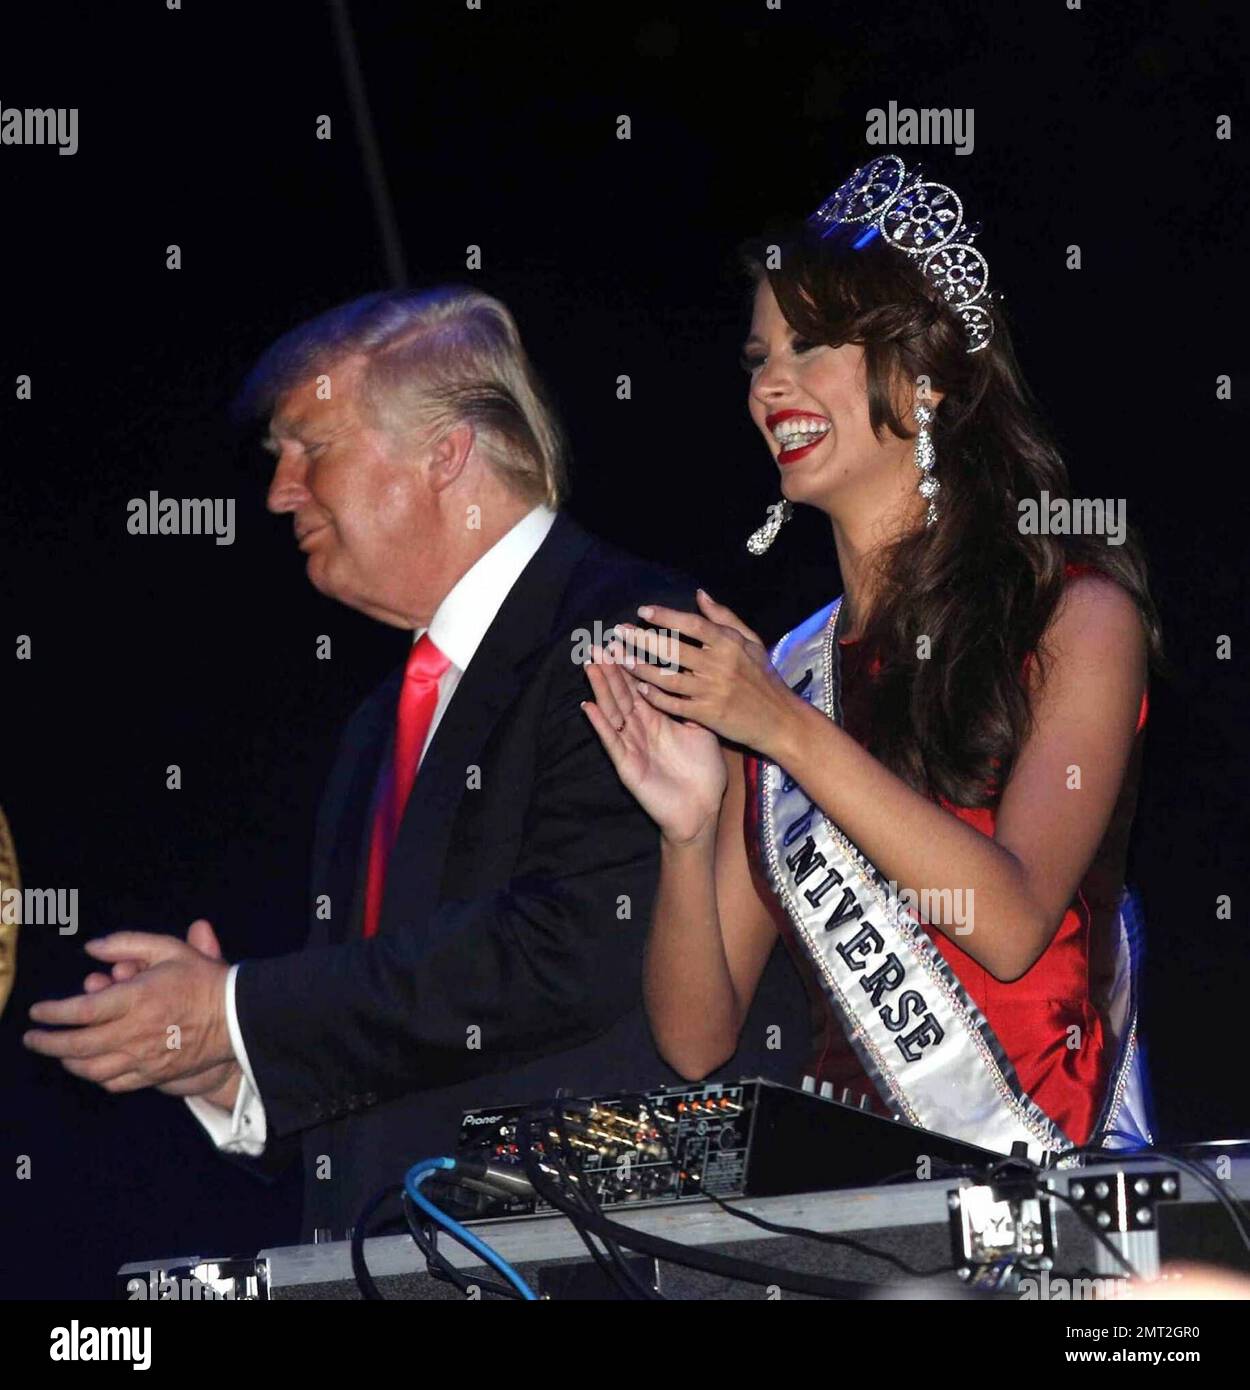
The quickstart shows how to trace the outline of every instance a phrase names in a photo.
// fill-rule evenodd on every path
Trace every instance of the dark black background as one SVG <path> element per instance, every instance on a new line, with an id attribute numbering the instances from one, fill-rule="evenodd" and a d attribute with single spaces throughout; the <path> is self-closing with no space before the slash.
<path id="1" fill-rule="evenodd" d="M 774 469 L 748 420 L 737 358 L 746 302 L 730 258 L 739 240 L 779 213 L 807 213 L 865 156 L 865 112 L 880 105 L 975 108 L 975 153 L 901 150 L 953 184 L 983 224 L 994 287 L 1005 293 L 1024 367 L 1064 445 L 1078 496 L 1123 497 L 1146 538 L 1173 671 L 1152 687 L 1146 773 L 1130 875 L 1144 893 L 1149 932 L 1144 1021 L 1164 1138 L 1244 1134 L 1245 843 L 1244 474 L 1245 29 L 1241 4 L 877 3 L 549 3 L 357 3 L 350 8 L 412 282 L 472 281 L 507 301 L 573 438 L 575 516 L 635 552 L 682 565 L 771 638 L 839 591 L 832 544 L 818 517 L 800 515 L 764 561 L 749 561 L 741 545 L 775 495 Z M 82 940 L 123 926 L 180 933 L 199 914 L 215 922 L 230 959 L 296 948 L 305 930 L 307 857 L 314 803 L 344 716 L 403 652 L 404 638 L 313 593 L 286 520 L 265 513 L 266 457 L 227 423 L 226 406 L 248 364 L 273 335 L 318 309 L 387 283 L 385 264 L 327 6 L 323 3 L 145 3 L 57 6 L 0 19 L 0 103 L 80 108 L 80 152 L 0 146 L 4 278 L 0 395 L 3 447 L 3 751 L 0 788 L 29 885 L 79 888 L 79 937 L 29 927 L 20 938 L 18 984 L 0 1028 L 4 1291 L 15 1297 L 104 1294 L 123 1259 L 255 1249 L 294 1238 L 295 1186 L 266 1191 L 214 1155 L 181 1105 L 156 1095 L 109 1096 L 19 1046 L 31 1002 L 74 991 L 85 971 Z M 153 488 L 165 496 L 236 498 L 237 541 L 128 535 L 125 502 Z M 18 634 L 32 636 L 33 661 L 12 659 Z M 1233 921 L 1216 921 L 1215 895 L 1232 895 Z M 183 767 L 183 790 L 164 790 L 167 764 Z M 31 1155 L 33 1180 L 15 1181 L 16 1154 Z M 1215 400 L 1219 373 L 1232 374 L 1234 400 Z M 33 400 L 13 399 L 19 373 L 33 377 Z M 484 269 L 464 270 L 468 244 L 482 246 Z M 1215 140 L 1218 115 L 1233 117 L 1233 141 Z M 333 661 L 313 657 L 321 633 L 333 637 Z M 1218 635 L 1233 637 L 1233 660 L 1216 660 Z M 183 269 L 164 268 L 168 244 L 182 247 Z M 1083 269 L 1064 268 L 1070 243 L 1082 246 Z M 615 399 L 620 373 L 632 377 L 633 400 Z M 615 138 L 618 115 L 632 117 L 632 140 Z M 332 116 L 332 140 L 314 138 L 321 114 Z"/>

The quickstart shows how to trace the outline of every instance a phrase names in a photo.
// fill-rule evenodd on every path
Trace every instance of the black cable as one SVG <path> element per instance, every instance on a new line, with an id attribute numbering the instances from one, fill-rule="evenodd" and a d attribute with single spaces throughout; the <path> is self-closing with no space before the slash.
<path id="1" fill-rule="evenodd" d="M 619 1287 L 628 1299 L 638 1301 L 664 1301 L 663 1296 L 643 1282 L 629 1267 L 626 1257 L 614 1241 L 601 1237 L 606 1251 L 602 1254 L 594 1244 L 589 1232 L 574 1221 L 574 1229 L 605 1276 Z M 602 1211 L 592 1185 L 580 1165 L 576 1164 L 578 1181 L 570 1181 L 571 1174 L 560 1174 L 565 1180 L 565 1195 L 573 1204 L 585 1209 L 593 1215 L 602 1216 Z M 563 1152 L 567 1155 L 571 1153 L 565 1104 L 557 1100 L 552 1106 Z M 537 1123 L 547 1123 L 545 1113 L 536 1119 Z"/>
<path id="2" fill-rule="evenodd" d="M 470 1283 L 476 1284 L 483 1294 L 520 1298 L 515 1290 L 488 1280 L 468 1278 L 439 1253 L 434 1243 L 421 1233 L 418 1215 L 409 1200 L 402 1184 L 386 1186 L 369 1199 L 352 1228 L 350 1243 L 350 1255 L 354 1277 L 363 1297 L 370 1301 L 386 1301 L 367 1268 L 364 1247 L 370 1221 L 383 1203 L 396 1195 L 400 1196 L 403 1215 L 410 1234 L 427 1261 L 427 1272 L 432 1278 L 451 1283 L 467 1295 Z M 400 1219 L 392 1217 L 387 1220 L 376 1234 L 380 1234 L 386 1227 L 397 1228 L 401 1226 Z"/>
<path id="3" fill-rule="evenodd" d="M 575 1188 L 562 1194 L 566 1204 L 559 1209 L 568 1217 L 576 1232 L 597 1266 L 607 1279 L 621 1289 L 629 1299 L 634 1300 L 642 1296 L 635 1285 L 630 1280 L 630 1275 L 624 1265 L 624 1258 L 614 1243 L 604 1240 L 605 1247 L 611 1245 L 616 1255 L 616 1260 L 596 1246 L 581 1217 L 594 1215 Z M 561 1173 L 566 1189 L 572 1187 L 567 1174 Z M 574 1212 L 581 1213 L 576 1218 Z"/>
<path id="4" fill-rule="evenodd" d="M 384 1301 L 384 1297 L 378 1289 L 369 1272 L 365 1261 L 364 1246 L 368 1224 L 371 1218 L 384 1201 L 398 1193 L 404 1192 L 401 1184 L 386 1186 L 369 1199 L 352 1228 L 350 1243 L 350 1256 L 354 1276 L 363 1298 L 372 1301 Z"/>
<path id="5" fill-rule="evenodd" d="M 1106 1130 L 1098 1133 L 1089 1144 L 1065 1149 L 1055 1157 L 1062 1159 L 1098 1157 L 1111 1166 L 1121 1161 L 1157 1163 L 1162 1160 L 1175 1164 L 1208 1189 L 1225 1210 L 1243 1243 L 1250 1251 L 1250 1238 L 1244 1224 L 1245 1212 L 1237 1198 L 1225 1191 L 1217 1180 L 1199 1165 L 1173 1152 L 1145 1145 L 1131 1150 L 1108 1150 L 1096 1141 L 1104 1137 L 1118 1137 L 1133 1140 L 1137 1137 L 1118 1130 Z M 1048 1193 L 1069 1205 L 1083 1224 L 1110 1252 L 1131 1277 L 1140 1280 L 1142 1276 L 1075 1199 L 1057 1189 L 1044 1186 L 1043 1176 L 1048 1171 L 1026 1159 L 1011 1159 L 1004 1162 L 1031 1169 L 1038 1193 Z M 994 1172 L 1003 1165 L 995 1165 Z"/>
<path id="6" fill-rule="evenodd" d="M 1076 1200 L 1068 1195 L 1045 1185 L 1046 1170 L 1026 1157 L 1009 1156 L 989 1166 L 984 1180 L 992 1186 L 1009 1187 L 1023 1182 L 1028 1184 L 1033 1195 L 1040 1198 L 1054 1197 L 1070 1206 L 1079 1220 L 1111 1254 L 1133 1279 L 1141 1277 L 1135 1268 Z"/>
<path id="7" fill-rule="evenodd" d="M 1045 1185 L 1046 1170 L 1027 1157 L 1013 1155 L 1005 1157 L 989 1166 L 983 1176 L 985 1182 L 992 1186 L 1006 1189 L 1024 1183 L 1028 1185 L 1031 1195 L 1041 1198 L 1054 1197 L 1069 1204 L 1073 1209 L 1078 1219 L 1134 1278 L 1140 1277 L 1133 1266 L 1073 1198 Z M 1026 1266 L 1030 1273 L 1036 1273 L 1031 1266 Z"/>
<path id="8" fill-rule="evenodd" d="M 1109 1238 L 1078 1205 L 1075 1200 L 1047 1185 L 1047 1171 L 1040 1164 L 1022 1154 L 1005 1156 L 988 1167 L 985 1180 L 990 1184 L 1007 1192 L 1026 1184 L 1030 1196 L 1038 1198 L 1054 1197 L 1065 1202 L 1073 1208 L 1078 1219 L 1130 1274 L 1137 1278 L 1137 1273 L 1121 1252 L 1112 1244 Z"/>
<path id="9" fill-rule="evenodd" d="M 667 1301 L 658 1290 L 646 1282 L 629 1267 L 627 1258 L 615 1241 L 601 1236 L 608 1255 L 619 1275 L 619 1281 L 629 1296 L 647 1301 Z M 576 1190 L 594 1215 L 602 1217 L 603 1211 L 593 1184 L 586 1176 L 584 1167 L 579 1161 L 576 1165 L 577 1173 L 581 1181 Z M 558 1103 L 560 1134 L 567 1153 L 570 1149 L 567 1138 L 567 1109 L 563 1103 Z"/>
<path id="10" fill-rule="evenodd" d="M 561 1201 L 544 1178 L 535 1174 L 536 1156 L 526 1135 L 526 1170 L 537 1191 L 558 1210 L 563 1210 L 576 1227 L 582 1224 L 605 1240 L 604 1231 L 612 1231 L 621 1244 L 657 1255 L 662 1247 L 675 1248 L 687 1257 L 664 1255 L 674 1261 L 735 1278 L 720 1261 L 724 1257 L 692 1258 L 686 1247 L 673 1247 L 671 1243 L 648 1237 L 631 1245 L 630 1236 L 641 1235 L 604 1218 L 587 1182 L 578 1197 L 591 1197 L 589 1214 L 584 1199 L 577 1210 L 570 1210 L 575 1204 L 566 1198 Z M 1052 1196 L 1070 1206 L 1080 1220 L 1132 1278 L 1140 1279 L 1140 1273 L 1070 1195 L 1043 1185 L 1044 1170 L 1029 1160 L 1005 1158 L 980 1174 L 968 1165 L 951 1165 L 956 1174 L 978 1177 L 994 1185 L 1009 1183 L 1014 1174 L 1016 1181 L 1026 1181 L 1039 1196 Z M 948 1267 L 919 1271 L 891 1253 L 874 1249 L 850 1237 L 772 1222 L 734 1207 L 718 1195 L 704 1190 L 703 1195 L 729 1214 L 773 1232 L 845 1247 L 863 1256 L 879 1258 L 912 1277 L 927 1278 L 954 1271 Z M 1208 1174 L 1176 1155 L 1156 1152 L 1156 1157 L 1165 1157 L 1183 1167 L 1210 1188 L 1228 1211 L 1240 1231 L 1236 1210 L 1228 1195 L 1218 1188 Z M 676 1155 L 665 1123 L 648 1103 L 645 1096 L 637 1096 L 647 1107 L 655 1121 L 655 1132 L 662 1142 L 675 1178 L 677 1173 Z M 564 1112 L 562 1107 L 557 1120 L 565 1150 L 569 1148 Z M 790 1288 L 783 1277 L 790 1272 L 773 1268 L 772 1277 L 761 1281 L 778 1283 Z M 525 1117 L 526 1124 L 548 1124 L 545 1115 L 532 1114 Z M 766 1270 L 770 1267 L 731 1261 L 746 1269 Z M 553 1175 L 566 1177 L 547 1155 L 546 1163 L 553 1168 Z M 880 1285 L 854 1285 L 860 1289 L 875 1289 Z M 1063 1156 L 1075 1157 L 1078 1151 L 1068 1149 Z M 1106 1150 L 1094 1149 L 1104 1159 L 1109 1155 Z M 1115 1157 L 1124 1158 L 1130 1155 L 1116 1151 Z M 1138 1151 L 1132 1157 L 1141 1158 L 1148 1156 Z M 588 1233 L 578 1230 L 585 1241 Z"/>
<path id="11" fill-rule="evenodd" d="M 565 1183 L 582 1202 L 559 1196 L 543 1176 L 526 1128 L 525 1169 L 537 1192 L 568 1217 L 586 1243 L 591 1231 L 607 1242 L 610 1232 L 620 1244 L 678 1263 L 750 1282 L 774 1282 L 793 1289 L 795 1280 L 806 1284 L 809 1278 L 771 1267 L 705 1254 L 696 1257 L 687 1248 L 633 1231 L 606 1218 L 587 1181 L 580 1192 L 563 1173 Z M 1056 1158 L 1095 1156 L 1113 1165 L 1116 1161 L 1169 1161 L 1189 1173 L 1208 1190 L 1224 1208 L 1243 1243 L 1250 1249 L 1244 1208 L 1206 1170 L 1177 1153 L 1152 1147 L 1128 1151 L 1108 1150 L 1093 1142 L 1062 1151 Z M 1018 1180 L 1027 1180 L 1038 1195 L 1052 1196 L 1070 1206 L 1077 1217 L 1133 1279 L 1140 1279 L 1140 1273 L 1072 1197 L 1042 1184 L 1046 1171 L 1030 1160 L 1004 1159 L 981 1174 L 968 1165 L 950 1165 L 951 1175 L 980 1177 L 998 1186 L 1010 1180 L 1013 1169 Z M 918 1271 L 897 1257 L 848 1237 L 770 1222 L 729 1205 L 723 1198 L 705 1190 L 702 1194 L 728 1213 L 769 1231 L 843 1246 L 865 1256 L 881 1259 L 913 1277 L 935 1277 L 947 1270 Z M 650 1104 L 649 1096 L 633 1096 L 651 1113 L 676 1181 L 678 1165 L 666 1124 Z M 827 1287 L 870 1289 L 883 1287 L 815 1279 L 823 1296 L 841 1296 L 824 1292 Z M 564 1107 L 560 1107 L 558 1120 L 564 1149 L 569 1150 Z M 533 1112 L 524 1118 L 526 1127 L 547 1121 Z M 1136 1138 L 1110 1129 L 1104 1136 Z M 555 1175 L 561 1171 L 547 1159 Z M 734 1266 L 747 1273 L 733 1273 Z M 796 1291 L 817 1291 L 807 1287 Z"/>
<path id="12" fill-rule="evenodd" d="M 662 1297 L 636 1277 L 616 1244 L 609 1238 L 603 1238 L 608 1253 L 601 1252 L 587 1231 L 575 1224 L 575 1229 L 590 1255 L 606 1278 L 617 1285 L 629 1299 L 658 1299 Z M 567 1200 L 579 1210 L 590 1204 L 590 1210 L 595 1211 L 593 1190 L 584 1183 L 579 1186 L 571 1174 L 563 1174 L 568 1189 Z M 465 1164 L 466 1173 L 472 1171 L 475 1183 L 486 1188 L 492 1188 L 492 1180 L 502 1177 L 502 1172 L 491 1174 L 489 1166 L 478 1161 Z M 405 1212 L 409 1217 L 410 1232 L 424 1253 L 430 1254 L 433 1241 L 427 1238 L 423 1244 L 420 1234 L 420 1221 L 405 1195 Z M 434 1255 L 450 1280 L 466 1293 L 469 1281 L 434 1250 Z M 520 1296 L 509 1287 L 487 1283 L 474 1278 L 473 1282 L 485 1291 L 516 1298 Z M 460 1171 L 459 1167 L 443 1175 L 443 1181 L 454 1184 Z M 445 1231 L 452 1239 L 459 1239 L 453 1231 Z M 542 1121 L 544 1125 L 551 1123 L 544 1114 Z M 515 1190 L 507 1191 L 506 1195 L 517 1196 Z M 570 1147 L 565 1132 L 564 1147 Z"/>
<path id="13" fill-rule="evenodd" d="M 565 1211 L 574 1230 L 603 1275 L 633 1301 L 658 1300 L 660 1295 L 637 1279 L 615 1241 L 603 1239 L 603 1251 L 595 1244 L 590 1232 Z M 566 1173 L 567 1164 L 558 1173 L 565 1199 L 571 1206 L 594 1215 L 601 1212 L 592 1187 L 582 1172 Z M 551 1107 L 523 1115 L 523 1122 L 558 1126 L 560 1146 L 567 1155 L 571 1150 L 565 1106 L 556 1100 Z"/>
<path id="14" fill-rule="evenodd" d="M 1107 1234 L 1097 1224 L 1088 1212 L 1084 1211 L 1078 1202 L 1068 1194 L 1052 1189 L 1045 1188 L 1039 1183 L 1039 1195 L 1045 1193 L 1066 1203 L 1074 1212 L 1080 1221 L 1113 1256 L 1131 1278 L 1140 1280 L 1142 1276 L 1121 1251 L 1116 1247 Z"/>
<path id="15" fill-rule="evenodd" d="M 526 1173 L 537 1194 L 576 1223 L 581 1222 L 593 1233 L 611 1238 L 624 1247 L 683 1266 L 731 1279 L 765 1286 L 774 1284 L 794 1292 L 835 1299 L 858 1299 L 881 1290 L 884 1285 L 827 1278 L 692 1248 L 624 1226 L 601 1215 L 591 1215 L 572 1207 L 543 1171 L 543 1164 L 551 1162 L 548 1156 L 541 1157 L 532 1145 L 527 1126 L 519 1127 Z"/>
<path id="16" fill-rule="evenodd" d="M 835 1280 L 806 1275 L 776 1267 L 700 1251 L 634 1230 L 600 1216 L 594 1216 L 567 1205 L 556 1188 L 544 1179 L 536 1162 L 528 1174 L 537 1191 L 554 1207 L 564 1213 L 576 1227 L 579 1223 L 595 1234 L 612 1238 L 627 1248 L 681 1265 L 730 1279 L 764 1285 L 774 1284 L 797 1292 L 838 1299 L 860 1298 L 882 1286 Z"/>
<path id="17" fill-rule="evenodd" d="M 946 1265 L 928 1269 L 918 1269 L 893 1253 L 876 1249 L 848 1236 L 772 1222 L 752 1213 L 730 1206 L 725 1200 L 714 1194 L 706 1193 L 709 1198 L 730 1215 L 771 1232 L 820 1242 L 845 1248 L 863 1256 L 874 1258 L 890 1264 L 908 1276 L 920 1279 L 955 1273 L 955 1265 Z"/>
<path id="18" fill-rule="evenodd" d="M 928 1270 L 920 1270 L 913 1267 L 900 1257 L 888 1252 L 877 1250 L 849 1236 L 771 1222 L 754 1214 L 731 1206 L 720 1196 L 704 1189 L 702 1195 L 732 1216 L 772 1232 L 815 1241 L 848 1249 L 860 1255 L 879 1259 L 893 1266 L 911 1277 L 928 1278 L 955 1271 L 955 1267 L 950 1265 Z M 658 1115 L 652 1110 L 657 1133 L 662 1141 L 675 1175 L 678 1165 L 672 1144 Z M 973 1169 L 960 1165 L 970 1173 L 975 1173 Z"/>
<path id="19" fill-rule="evenodd" d="M 411 1201 L 406 1189 L 402 1189 L 401 1203 L 411 1239 L 426 1259 L 428 1275 L 433 1279 L 452 1284 L 459 1292 L 467 1297 L 472 1286 L 476 1286 L 481 1294 L 520 1300 L 520 1293 L 511 1286 L 474 1276 L 467 1275 L 450 1262 L 437 1248 L 438 1228 L 428 1224 L 423 1227 L 422 1215 Z"/>

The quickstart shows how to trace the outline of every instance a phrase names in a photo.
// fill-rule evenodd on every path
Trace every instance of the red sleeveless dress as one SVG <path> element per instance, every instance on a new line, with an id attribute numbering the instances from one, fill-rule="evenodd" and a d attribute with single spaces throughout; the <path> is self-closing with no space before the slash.
<path id="1" fill-rule="evenodd" d="M 999 982 L 951 939 L 935 928 L 924 928 L 989 1023 L 1015 1069 L 1021 1086 L 1077 1145 L 1091 1137 L 1104 1097 L 1113 1056 L 1102 1004 L 1108 995 L 1115 965 L 1115 922 L 1139 780 L 1142 737 L 1149 702 L 1143 693 L 1134 743 L 1120 793 L 1104 838 L 1050 945 L 1025 975 L 1010 983 Z M 871 1085 L 826 998 L 803 947 L 769 885 L 760 855 L 757 810 L 758 762 L 747 764 L 747 843 L 752 872 L 762 899 L 774 907 L 774 919 L 806 985 L 812 1010 L 815 1050 L 807 1071 L 839 1096 L 844 1089 L 869 1098 L 871 1108 L 883 1114 L 889 1113 Z M 866 672 L 857 638 L 840 642 L 844 729 L 865 747 L 870 723 L 872 669 Z M 990 837 L 995 831 L 995 808 L 962 808 L 938 798 L 944 809 Z M 1069 1048 L 1070 1027 L 1078 1026 L 1081 1046 Z"/>

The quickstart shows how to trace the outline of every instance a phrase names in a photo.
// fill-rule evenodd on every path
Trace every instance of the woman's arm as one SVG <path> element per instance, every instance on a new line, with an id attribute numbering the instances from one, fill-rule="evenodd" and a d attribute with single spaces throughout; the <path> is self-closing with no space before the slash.
<path id="1" fill-rule="evenodd" d="M 643 696 L 661 710 L 677 710 L 728 738 L 751 746 L 795 776 L 815 803 L 843 828 L 882 873 L 902 887 L 949 902 L 958 891 L 973 905 L 972 924 L 932 921 L 996 978 L 1008 982 L 1024 974 L 1045 950 L 1106 832 L 1130 754 L 1146 676 L 1145 637 L 1134 603 L 1117 584 L 1093 575 L 1071 581 L 1046 634 L 1051 658 L 1044 682 L 1034 670 L 1034 722 L 1003 791 L 992 840 L 908 786 L 817 710 L 793 694 L 773 671 L 753 634 L 710 600 L 703 609 L 712 622 L 660 608 L 643 615 L 689 633 L 705 644 L 692 660 L 689 675 L 648 671 Z"/>
<path id="2" fill-rule="evenodd" d="M 680 845 L 662 838 L 661 874 L 644 965 L 644 995 L 652 1030 L 662 1057 L 685 1078 L 700 1079 L 727 1061 L 736 1049 L 744 1021 L 776 937 L 776 928 L 751 876 L 744 842 L 745 771 L 741 754 L 724 749 L 728 784 L 716 825 L 695 840 Z"/>

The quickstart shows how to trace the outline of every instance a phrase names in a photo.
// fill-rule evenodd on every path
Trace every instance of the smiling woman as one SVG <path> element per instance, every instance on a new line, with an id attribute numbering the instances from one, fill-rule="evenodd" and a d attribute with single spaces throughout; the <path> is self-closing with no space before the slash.
<path id="1" fill-rule="evenodd" d="M 958 196 L 887 155 L 856 171 L 805 225 L 747 246 L 754 310 L 742 362 L 750 378 L 748 408 L 776 466 L 783 504 L 750 545 L 765 550 L 791 505 L 810 505 L 829 519 L 843 594 L 788 634 L 771 653 L 733 613 L 701 592 L 698 614 L 641 608 L 644 619 L 690 638 L 678 672 L 606 662 L 590 670 L 597 701 L 588 711 L 622 778 L 662 827 L 666 857 L 647 956 L 647 1003 L 660 1048 L 682 1074 L 701 1077 L 731 1054 L 776 933 L 782 934 L 808 984 L 819 1023 L 809 1071 L 820 1081 L 874 1095 L 882 1112 L 1006 1153 L 1016 1141 L 1054 1153 L 1113 1128 L 1146 1134 L 1143 1081 L 1136 1048 L 1132 901 L 1122 891 L 1128 831 L 1135 803 L 1148 662 L 1160 644 L 1137 541 L 1044 533 L 1019 525 L 1021 498 L 1068 496 L 1067 471 L 1034 412 Z M 635 651 L 652 653 L 657 636 L 630 628 Z"/>

